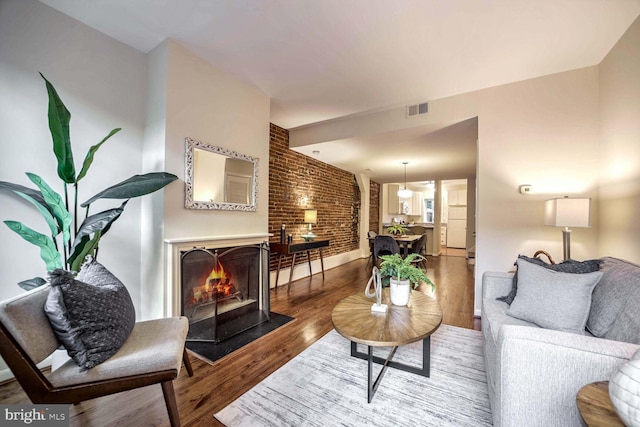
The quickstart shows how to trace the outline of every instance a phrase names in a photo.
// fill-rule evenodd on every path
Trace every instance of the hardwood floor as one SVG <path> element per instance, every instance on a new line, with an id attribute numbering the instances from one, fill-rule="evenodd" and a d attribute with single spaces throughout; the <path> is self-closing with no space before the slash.
<path id="1" fill-rule="evenodd" d="M 293 316 L 295 320 L 212 364 L 199 359 L 197 355 L 190 353 L 194 376 L 189 378 L 183 368 L 174 384 L 182 426 L 220 426 L 213 415 L 293 358 L 332 329 L 331 312 L 337 302 L 355 292 L 363 292 L 370 272 L 365 270 L 366 258 L 326 271 L 324 283 L 320 274 L 291 283 L 290 294 L 283 286 L 277 291 L 271 290 L 271 311 Z M 73 406 L 70 411 L 72 426 L 139 426 L 143 425 L 168 426 L 169 422 L 160 385 L 155 385 L 84 402 Z M 474 286 L 473 281 L 473 271 L 468 269 L 465 257 L 440 256 L 429 257 L 427 274 L 437 287 L 435 294 L 443 310 L 443 323 L 462 327 L 479 329 L 479 321 L 473 317 Z M 31 403 L 17 383 L 12 381 L 0 386 L 0 403 L 5 404 Z"/>

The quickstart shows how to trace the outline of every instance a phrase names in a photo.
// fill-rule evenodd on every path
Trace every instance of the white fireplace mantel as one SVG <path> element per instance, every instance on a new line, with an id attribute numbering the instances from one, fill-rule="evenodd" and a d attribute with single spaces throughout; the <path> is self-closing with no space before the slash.
<path id="1" fill-rule="evenodd" d="M 234 235 L 218 236 L 205 236 L 184 238 L 164 239 L 166 256 L 165 263 L 166 268 L 165 281 L 165 306 L 164 313 L 165 317 L 180 316 L 180 253 L 195 248 L 210 248 L 212 249 L 256 244 L 260 244 L 268 239 L 273 234 L 269 233 L 259 233 L 257 234 Z"/>

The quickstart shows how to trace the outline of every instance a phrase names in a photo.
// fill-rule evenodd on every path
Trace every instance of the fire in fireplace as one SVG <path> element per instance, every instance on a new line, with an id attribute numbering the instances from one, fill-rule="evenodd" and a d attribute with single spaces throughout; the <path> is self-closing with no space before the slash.
<path id="1" fill-rule="evenodd" d="M 222 303 L 231 298 L 235 298 L 242 303 L 243 296 L 233 283 L 231 278 L 227 276 L 222 265 L 218 261 L 202 284 L 191 289 L 191 292 L 187 289 L 183 312 L 188 313 L 191 309 L 191 318 L 196 319 L 197 308 L 205 307 L 213 305 L 215 311 L 214 315 L 217 314 L 218 304 Z M 211 256 L 215 257 L 215 254 Z"/>
<path id="2" fill-rule="evenodd" d="M 251 245 L 217 249 L 195 248 L 181 253 L 181 271 L 182 315 L 189 319 L 190 329 L 186 340 L 218 342 L 259 324 L 269 319 L 269 248 L 267 242 L 259 245 Z"/>

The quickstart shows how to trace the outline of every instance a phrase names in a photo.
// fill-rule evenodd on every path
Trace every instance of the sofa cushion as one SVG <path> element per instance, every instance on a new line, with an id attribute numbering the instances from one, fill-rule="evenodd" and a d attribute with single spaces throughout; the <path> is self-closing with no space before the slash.
<path id="1" fill-rule="evenodd" d="M 523 260 L 546 268 L 555 271 L 567 273 L 580 274 L 595 272 L 600 270 L 602 261 L 598 259 L 579 261 L 569 259 L 557 264 L 549 264 L 538 258 L 531 258 L 523 255 L 519 255 L 516 264 L 518 260 Z M 517 268 L 513 278 L 513 283 L 512 288 L 509 294 L 505 296 L 497 298 L 499 301 L 503 301 L 511 305 L 517 293 L 518 281 L 518 271 Z"/>
<path id="2" fill-rule="evenodd" d="M 617 258 L 605 257 L 603 261 L 603 277 L 594 289 L 592 298 L 591 309 L 587 324 L 588 330 L 595 336 L 610 339 L 640 344 L 640 266 Z"/>
<path id="3" fill-rule="evenodd" d="M 590 273 L 578 274 L 565 273 L 551 270 L 534 264 L 520 258 L 517 263 L 519 273 L 518 286 L 518 291 L 512 303 L 506 313 L 511 316 L 534 323 L 544 328 L 559 330 L 584 335 L 586 323 L 591 305 L 591 294 L 594 287 L 601 278 L 603 273 L 599 271 Z"/>
<path id="4" fill-rule="evenodd" d="M 485 340 L 490 340 L 495 344 L 498 340 L 499 331 L 502 325 L 509 325 L 528 326 L 538 328 L 539 326 L 534 323 L 507 315 L 509 307 L 506 303 L 490 299 L 483 300 L 482 318 L 483 322 L 482 332 Z M 487 328 L 484 327 L 486 324 Z"/>
<path id="5" fill-rule="evenodd" d="M 45 310 L 55 334 L 75 363 L 83 369 L 89 369 L 105 361 L 119 350 L 128 338 L 135 324 L 135 310 L 129 294 L 124 285 L 104 267 L 95 260 L 91 260 L 82 266 L 78 279 L 74 278 L 73 273 L 59 269 L 48 273 L 51 289 L 45 304 Z"/>

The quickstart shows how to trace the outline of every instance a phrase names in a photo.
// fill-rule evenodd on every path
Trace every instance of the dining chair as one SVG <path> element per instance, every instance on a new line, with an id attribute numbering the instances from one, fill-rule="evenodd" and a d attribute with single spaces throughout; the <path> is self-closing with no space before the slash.
<path id="1" fill-rule="evenodd" d="M 427 228 L 423 226 L 414 225 L 409 227 L 411 234 L 417 235 L 421 235 L 426 233 L 427 232 Z"/>
<path id="2" fill-rule="evenodd" d="M 33 404 L 73 404 L 103 396 L 160 383 L 162 388 L 171 427 L 179 426 L 180 422 L 173 382 L 178 375 L 183 362 L 190 377 L 193 373 L 185 348 L 185 341 L 189 323 L 185 317 L 176 317 L 137 322 L 128 338 L 119 351 L 105 361 L 90 369 L 82 369 L 71 359 L 55 370 L 45 373 L 36 366 L 56 350 L 60 346 L 44 309 L 50 286 L 45 285 L 11 299 L 0 302 L 0 354 Z"/>
<path id="3" fill-rule="evenodd" d="M 373 257 L 374 265 L 378 266 L 378 259 L 380 255 L 384 255 L 401 254 L 400 249 L 398 244 L 394 238 L 390 236 L 382 235 L 377 235 L 374 239 L 374 246 Z"/>
<path id="4" fill-rule="evenodd" d="M 423 234 L 416 242 L 414 242 L 411 249 L 412 253 L 416 253 L 421 255 L 425 258 L 413 261 L 420 265 L 423 265 L 423 268 L 427 269 L 426 256 L 426 252 L 427 234 Z"/>

